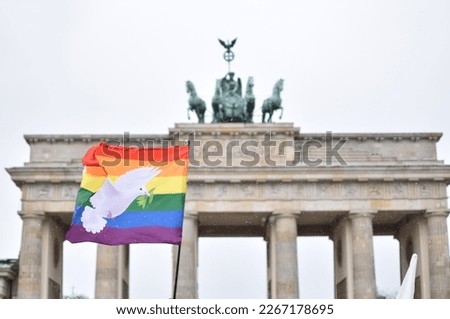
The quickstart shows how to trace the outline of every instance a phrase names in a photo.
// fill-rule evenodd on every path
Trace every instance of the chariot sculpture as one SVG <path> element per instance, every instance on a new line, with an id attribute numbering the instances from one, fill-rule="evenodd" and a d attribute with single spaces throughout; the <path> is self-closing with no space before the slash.
<path id="1" fill-rule="evenodd" d="M 231 50 L 237 39 L 227 42 L 219 39 L 219 41 L 226 50 L 224 54 L 224 58 L 228 63 L 228 73 L 223 77 L 216 80 L 215 91 L 211 101 L 212 113 L 212 123 L 233 122 L 253 123 L 253 119 L 255 108 L 255 96 L 253 92 L 254 80 L 252 76 L 248 77 L 244 97 L 243 95 L 241 78 L 235 78 L 235 73 L 230 70 L 230 63 L 234 58 L 234 54 Z M 283 87 L 284 80 L 280 79 L 275 83 L 272 94 L 269 98 L 265 99 L 261 107 L 262 115 L 262 123 L 266 122 L 266 115 L 268 115 L 267 122 L 272 122 L 272 118 L 274 110 L 281 110 L 280 119 L 283 113 L 281 94 Z M 188 119 L 190 119 L 189 111 L 194 111 L 198 119 L 198 123 L 205 123 L 206 102 L 199 97 L 192 82 L 187 80 L 186 86 L 189 97 Z"/>

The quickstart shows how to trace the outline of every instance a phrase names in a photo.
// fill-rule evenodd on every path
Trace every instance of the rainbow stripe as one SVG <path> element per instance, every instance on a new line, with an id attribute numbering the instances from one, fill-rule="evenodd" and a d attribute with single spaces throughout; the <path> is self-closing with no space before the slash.
<path id="1" fill-rule="evenodd" d="M 89 149 L 83 159 L 84 170 L 80 187 L 76 200 L 75 209 L 70 229 L 66 235 L 66 239 L 73 243 L 88 241 L 110 245 L 117 245 L 135 243 L 163 243 L 180 244 L 182 231 L 189 151 L 188 146 L 174 146 L 162 148 L 141 148 L 117 146 L 113 146 L 102 142 Z M 104 229 L 95 234 L 85 230 L 82 223 L 81 218 L 86 206 L 89 205 L 89 199 L 100 189 L 107 178 L 113 183 L 120 176 L 131 170 L 146 167 L 159 167 L 160 173 L 146 184 L 147 189 L 152 191 L 153 199 L 149 205 L 142 207 L 136 198 L 121 215 L 111 218 L 107 218 L 107 223 Z"/>

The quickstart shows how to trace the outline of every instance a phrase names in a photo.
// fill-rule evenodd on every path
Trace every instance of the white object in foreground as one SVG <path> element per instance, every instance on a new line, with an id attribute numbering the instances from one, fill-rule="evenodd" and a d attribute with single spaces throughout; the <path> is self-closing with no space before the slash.
<path id="1" fill-rule="evenodd" d="M 410 261 L 409 267 L 406 273 L 398 293 L 396 297 L 396 299 L 414 299 L 415 283 L 416 272 L 417 262 L 417 254 L 413 254 Z"/>

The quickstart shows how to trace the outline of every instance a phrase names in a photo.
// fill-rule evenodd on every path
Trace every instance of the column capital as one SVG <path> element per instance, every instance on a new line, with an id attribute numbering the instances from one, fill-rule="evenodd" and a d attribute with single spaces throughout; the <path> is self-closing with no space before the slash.
<path id="1" fill-rule="evenodd" d="M 361 218 L 371 218 L 371 219 L 377 214 L 377 210 L 367 209 L 369 210 L 350 210 L 348 215 L 350 219 Z"/>
<path id="2" fill-rule="evenodd" d="M 429 210 L 425 211 L 424 215 L 426 218 L 435 217 L 448 217 L 449 213 L 449 210 L 447 209 L 442 209 L 438 210 Z"/>
<path id="3" fill-rule="evenodd" d="M 301 213 L 298 211 L 275 211 L 269 216 L 272 217 L 275 219 L 282 218 L 294 217 L 295 218 Z"/>
<path id="4" fill-rule="evenodd" d="M 198 220 L 198 212 L 190 211 L 185 211 L 184 214 L 184 218 L 187 219 Z"/>
<path id="5" fill-rule="evenodd" d="M 33 219 L 31 218 L 38 219 L 44 219 L 45 217 L 45 212 L 41 211 L 18 211 L 18 215 L 22 218 L 20 219 Z"/>

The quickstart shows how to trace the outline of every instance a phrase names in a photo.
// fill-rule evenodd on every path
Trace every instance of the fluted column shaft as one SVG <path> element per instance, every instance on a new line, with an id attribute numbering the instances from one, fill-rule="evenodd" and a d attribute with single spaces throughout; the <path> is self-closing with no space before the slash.
<path id="1" fill-rule="evenodd" d="M 100 299 L 109 299 L 128 298 L 128 273 L 127 269 L 125 269 L 128 262 L 125 258 L 129 258 L 127 251 L 130 247 L 126 246 L 110 246 L 98 244 L 97 247 L 96 281 L 95 290 L 95 298 Z M 126 287 L 122 287 L 125 283 Z"/>
<path id="2" fill-rule="evenodd" d="M 184 218 L 183 227 L 181 252 L 177 288 L 176 298 L 181 299 L 194 299 L 198 298 L 197 268 L 198 268 L 198 219 L 196 214 L 185 214 Z M 176 262 L 178 250 L 175 248 L 174 260 Z"/>
<path id="3" fill-rule="evenodd" d="M 42 240 L 43 236 L 42 232 L 43 224 L 45 216 L 44 213 L 30 212 L 18 212 L 23 221 L 22 232 L 22 238 L 19 263 L 18 297 L 21 299 L 37 299 L 42 297 L 42 274 Z"/>
<path id="4" fill-rule="evenodd" d="M 361 213 L 352 213 L 349 215 L 352 223 L 352 238 L 353 254 L 354 298 L 359 299 L 372 299 L 376 298 L 376 285 L 374 259 L 373 238 L 373 232 L 372 219 L 374 215 L 373 213 Z"/>
<path id="5" fill-rule="evenodd" d="M 447 221 L 448 211 L 444 211 L 442 212 L 430 212 L 425 215 L 427 217 L 428 233 L 429 260 L 430 278 L 430 286 L 431 298 L 447 299 L 450 298 L 450 274 L 449 251 Z"/>
<path id="6" fill-rule="evenodd" d="M 271 276 L 269 283 L 270 295 L 269 297 L 278 299 L 299 298 L 298 273 L 297 250 L 297 224 L 295 215 L 291 214 L 276 214 L 270 217 L 269 226 L 270 226 L 268 242 L 269 248 L 268 255 L 270 268 L 269 276 Z"/>

